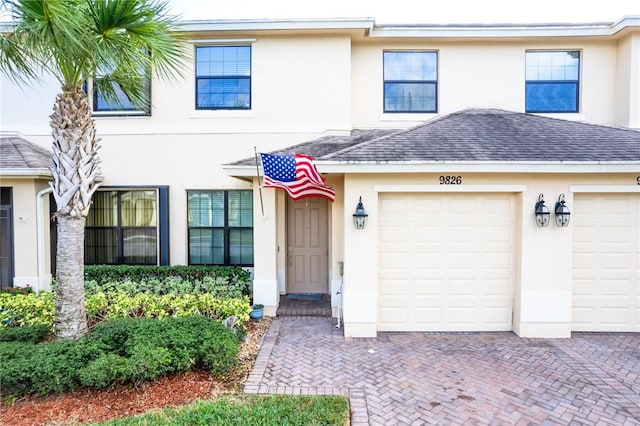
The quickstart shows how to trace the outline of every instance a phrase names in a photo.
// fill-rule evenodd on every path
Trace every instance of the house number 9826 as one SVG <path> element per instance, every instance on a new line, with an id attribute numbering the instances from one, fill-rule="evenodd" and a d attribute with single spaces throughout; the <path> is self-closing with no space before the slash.
<path id="1" fill-rule="evenodd" d="M 440 176 L 439 179 L 439 183 L 442 185 L 458 185 L 462 184 L 462 177 L 460 176 Z"/>

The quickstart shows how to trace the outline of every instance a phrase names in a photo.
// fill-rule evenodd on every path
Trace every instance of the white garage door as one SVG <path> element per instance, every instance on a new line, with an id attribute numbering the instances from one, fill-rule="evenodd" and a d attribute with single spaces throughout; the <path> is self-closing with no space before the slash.
<path id="1" fill-rule="evenodd" d="M 404 194 L 380 194 L 379 227 L 379 296 L 378 331 L 507 331 L 512 329 L 512 317 L 515 251 L 515 202 L 513 194 L 426 193 Z"/>
<path id="2" fill-rule="evenodd" d="M 573 331 L 640 331 L 640 194 L 575 194 L 572 214 L 573 238 Z"/>

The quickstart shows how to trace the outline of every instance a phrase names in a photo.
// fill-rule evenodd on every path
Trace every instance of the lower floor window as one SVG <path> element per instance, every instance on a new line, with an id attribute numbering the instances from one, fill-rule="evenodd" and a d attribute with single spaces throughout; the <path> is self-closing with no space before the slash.
<path id="1" fill-rule="evenodd" d="M 156 265 L 163 262 L 159 262 L 158 250 L 163 250 L 160 244 L 159 223 L 164 222 L 158 218 L 167 214 L 166 207 L 161 210 L 159 204 L 159 196 L 160 191 L 166 192 L 165 188 L 157 189 L 105 190 L 96 192 L 92 199 L 92 206 L 87 217 L 85 229 L 85 264 L 125 264 Z"/>
<path id="2" fill-rule="evenodd" d="M 189 264 L 239 265 L 244 266 L 252 266 L 254 261 L 253 236 L 253 196 L 252 191 L 237 190 L 231 191 L 198 191 L 188 191 L 188 230 Z"/>

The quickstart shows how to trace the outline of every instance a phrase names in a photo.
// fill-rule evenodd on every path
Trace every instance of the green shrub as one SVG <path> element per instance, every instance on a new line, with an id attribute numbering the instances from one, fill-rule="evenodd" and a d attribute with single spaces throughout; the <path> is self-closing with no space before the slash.
<path id="1" fill-rule="evenodd" d="M 54 316 L 54 301 L 55 295 L 51 292 L 42 292 L 39 294 L 32 293 L 24 294 L 18 294 L 0 293 L 0 327 L 33 325 L 40 324 L 48 325 L 52 327 Z"/>
<path id="2" fill-rule="evenodd" d="M 213 374 L 222 374 L 235 366 L 237 351 L 238 340 L 230 330 L 226 329 L 222 323 L 202 316 L 191 317 L 169 318 L 160 321 L 147 318 L 141 318 L 137 320 L 121 319 L 110 321 L 96 326 L 89 338 L 100 345 L 113 351 L 119 349 L 119 354 L 130 357 L 136 357 L 140 348 L 150 345 L 157 348 L 168 348 L 171 359 L 172 371 L 187 371 L 195 367 L 207 367 Z M 211 353 L 223 359 L 218 366 L 206 358 L 207 353 Z"/>
<path id="3" fill-rule="evenodd" d="M 33 393 L 43 395 L 73 390 L 83 386 L 101 388 L 124 382 L 138 383 L 147 380 L 152 380 L 171 372 L 183 372 L 198 368 L 207 368 L 213 375 L 221 376 L 237 365 L 238 345 L 237 336 L 218 321 L 200 316 L 196 317 L 169 318 L 162 320 L 147 318 L 123 318 L 99 324 L 88 334 L 76 341 L 55 341 L 36 344 L 21 342 L 0 342 L 0 381 L 4 395 L 20 396 Z"/>
<path id="4" fill-rule="evenodd" d="M 24 287 L 11 287 L 0 290 L 0 293 L 17 294 L 30 294 L 34 292 L 32 287 L 28 284 Z"/>
<path id="5" fill-rule="evenodd" d="M 4 342 L 17 341 L 31 343 L 36 343 L 45 339 L 52 331 L 50 325 L 39 324 L 20 327 L 12 327 L 0 328 L 0 342 Z"/>
<path id="6" fill-rule="evenodd" d="M 115 383 L 121 383 L 126 381 L 130 376 L 128 359 L 115 353 L 106 353 L 98 358 L 90 362 L 78 372 L 79 383 L 83 386 L 88 387 L 105 388 Z"/>
<path id="7" fill-rule="evenodd" d="M 146 317 L 155 318 L 178 317 L 201 315 L 214 319 L 222 320 L 231 316 L 236 316 L 240 325 L 248 320 L 251 309 L 248 297 L 245 296 L 239 299 L 227 299 L 219 298 L 207 293 L 196 295 L 187 294 L 183 295 L 172 294 L 158 295 L 143 293 L 130 296 L 122 292 L 107 292 L 87 295 L 85 299 L 88 318 L 91 325 L 110 319 L 132 317 Z M 12 326 L 21 326 L 42 324 L 53 328 L 54 310 L 54 294 L 50 292 L 41 292 L 40 294 L 14 295 L 0 294 L 0 328 Z"/>
<path id="8" fill-rule="evenodd" d="M 42 395 L 73 390 L 77 387 L 77 371 L 85 364 L 82 354 L 78 349 L 76 342 L 72 341 L 54 341 L 37 344 L 10 342 L 0 343 L 0 356 L 3 361 L 0 365 L 0 382 L 2 382 L 2 391 L 4 395 L 13 395 L 18 396 L 33 393 Z M 12 351 L 16 356 L 11 356 Z"/>
<path id="9" fill-rule="evenodd" d="M 172 293 L 183 294 L 189 293 L 194 294 L 212 292 L 220 297 L 238 297 L 242 295 L 250 296 L 250 273 L 244 268 L 232 266 L 159 266 L 106 265 L 90 266 L 86 265 L 84 269 L 85 288 L 88 294 L 104 291 L 120 290 L 132 294 L 143 293 L 147 292 L 160 295 Z M 239 296 L 226 296 L 239 291 Z"/>

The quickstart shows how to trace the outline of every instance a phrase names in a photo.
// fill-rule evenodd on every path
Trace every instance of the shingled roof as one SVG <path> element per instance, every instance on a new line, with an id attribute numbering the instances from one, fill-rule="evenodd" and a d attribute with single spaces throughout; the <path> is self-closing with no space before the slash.
<path id="1" fill-rule="evenodd" d="M 51 152 L 40 146 L 17 136 L 2 136 L 0 139 L 0 173 L 6 176 L 17 175 L 24 175 L 32 173 L 39 175 L 45 174 L 50 175 L 49 169 L 51 164 Z"/>
<path id="2" fill-rule="evenodd" d="M 636 130 L 596 125 L 497 109 L 467 109 L 440 117 L 411 128 L 402 130 L 354 130 L 350 136 L 327 136 L 274 152 L 278 154 L 302 153 L 313 156 L 317 163 L 369 163 L 494 162 L 634 162 L 640 163 L 640 132 Z M 250 158 L 233 165 L 256 164 Z"/>

